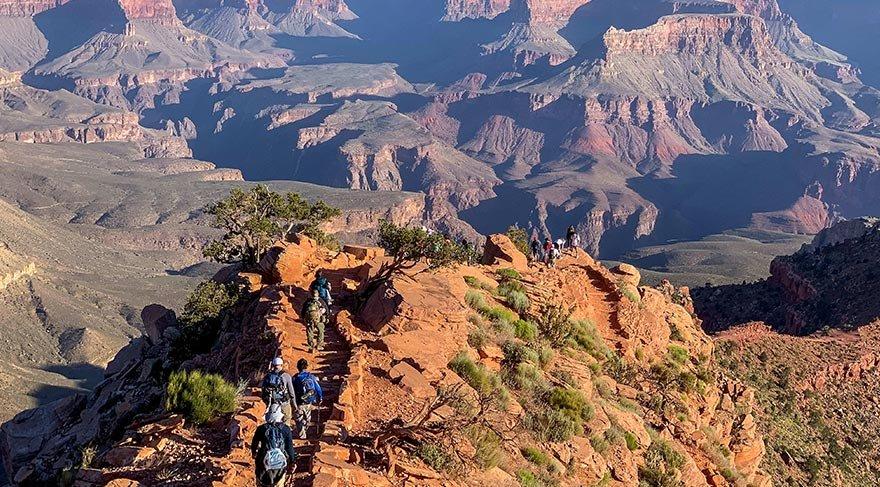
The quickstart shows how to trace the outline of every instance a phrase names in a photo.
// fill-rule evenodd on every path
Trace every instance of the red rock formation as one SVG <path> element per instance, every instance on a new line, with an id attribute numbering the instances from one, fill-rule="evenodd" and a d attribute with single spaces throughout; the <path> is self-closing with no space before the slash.
<path id="1" fill-rule="evenodd" d="M 128 20 L 140 20 L 161 25 L 174 25 L 179 23 L 174 6 L 171 0 L 117 0 L 125 15 Z"/>

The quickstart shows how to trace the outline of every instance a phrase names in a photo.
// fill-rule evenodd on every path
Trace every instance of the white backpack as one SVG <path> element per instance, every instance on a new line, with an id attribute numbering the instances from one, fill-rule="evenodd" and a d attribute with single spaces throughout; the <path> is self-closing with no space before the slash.
<path id="1" fill-rule="evenodd" d="M 267 429 L 266 436 L 268 447 L 266 454 L 263 461 L 264 468 L 267 470 L 280 470 L 287 467 L 288 460 L 284 450 L 284 442 L 282 434 L 279 428 L 275 425 L 270 425 Z"/>

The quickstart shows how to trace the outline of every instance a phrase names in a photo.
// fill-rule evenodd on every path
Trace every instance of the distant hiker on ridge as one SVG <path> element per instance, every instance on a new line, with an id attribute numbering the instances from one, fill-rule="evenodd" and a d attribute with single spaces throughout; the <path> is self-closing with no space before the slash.
<path id="1" fill-rule="evenodd" d="M 541 260 L 541 247 L 540 243 L 537 238 L 538 237 L 533 237 L 530 246 L 531 255 L 531 259 L 533 262 L 537 262 Z"/>
<path id="2" fill-rule="evenodd" d="M 296 416 L 297 436 L 301 439 L 307 438 L 307 428 L 310 421 L 314 407 L 323 401 L 323 392 L 317 378 L 311 373 L 307 371 L 308 365 L 308 361 L 303 358 L 297 362 L 298 373 L 293 379 L 293 385 L 296 392 L 296 400 L 298 405 L 296 411 Z"/>
<path id="3" fill-rule="evenodd" d="M 566 235 L 565 243 L 567 248 L 571 248 L 575 246 L 574 243 L 574 238 L 577 234 L 574 226 L 570 225 L 567 230 Z"/>
<path id="4" fill-rule="evenodd" d="M 295 391 L 294 389 L 291 375 L 283 370 L 284 363 L 282 357 L 276 357 L 272 362 L 270 371 L 265 376 L 262 383 L 262 400 L 268 407 L 277 406 L 285 418 L 282 419 L 290 425 L 293 425 L 293 412 L 296 407 Z"/>
<path id="5" fill-rule="evenodd" d="M 306 300 L 301 312 L 301 316 L 305 324 L 307 333 L 307 341 L 310 353 L 323 347 L 325 326 L 328 316 L 328 311 L 322 300 L 318 289 L 314 289 L 310 298 Z"/>
<path id="6" fill-rule="evenodd" d="M 270 408 L 265 417 L 266 423 L 259 426 L 254 435 L 251 446 L 251 452 L 255 462 L 255 472 L 258 484 L 262 487 L 280 487 L 285 485 L 287 474 L 294 472 L 297 455 L 293 445 L 292 431 L 289 426 L 283 423 L 282 413 L 276 408 Z"/>
<path id="7" fill-rule="evenodd" d="M 544 264 L 550 265 L 553 254 L 554 245 L 549 237 L 545 239 L 543 246 L 544 258 Z"/>

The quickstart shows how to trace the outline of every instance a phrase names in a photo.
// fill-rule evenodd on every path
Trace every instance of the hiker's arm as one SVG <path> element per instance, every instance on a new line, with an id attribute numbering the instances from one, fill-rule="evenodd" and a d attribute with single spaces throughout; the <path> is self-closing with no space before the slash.
<path id="1" fill-rule="evenodd" d="M 316 377 L 314 380 L 315 389 L 318 401 L 318 402 L 322 402 L 323 400 L 323 392 L 320 384 L 317 379 Z"/>
<path id="2" fill-rule="evenodd" d="M 288 428 L 283 431 L 285 442 L 285 447 L 287 455 L 289 459 L 289 467 L 291 470 L 295 467 L 295 463 L 297 458 L 297 454 L 294 447 L 293 442 L 293 435 L 291 430 Z"/>
<path id="3" fill-rule="evenodd" d="M 295 389 L 293 383 L 292 377 L 288 374 L 285 378 L 284 383 L 289 399 L 290 404 L 293 409 L 296 409 L 298 404 Z"/>
<path id="4" fill-rule="evenodd" d="M 256 457 L 259 447 L 260 442 L 259 439 L 263 434 L 264 426 L 260 425 L 256 430 L 251 443 L 251 452 L 253 457 Z"/>

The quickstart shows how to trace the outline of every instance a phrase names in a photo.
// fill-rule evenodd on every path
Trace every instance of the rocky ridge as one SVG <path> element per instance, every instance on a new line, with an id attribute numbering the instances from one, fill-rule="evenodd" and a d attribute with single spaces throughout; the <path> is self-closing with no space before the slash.
<path id="1" fill-rule="evenodd" d="M 613 379 L 610 371 L 590 374 L 586 354 L 553 355 L 546 367 L 550 378 L 562 376 L 593 405 L 596 414 L 584 424 L 585 433 L 562 441 L 536 441 L 531 432 L 513 426 L 513 436 L 502 445 L 504 464 L 483 469 L 470 467 L 467 480 L 457 479 L 422 462 L 402 443 L 375 451 L 357 438 L 376 439 L 391 426 L 413 418 L 446 387 L 465 388 L 468 398 L 480 394 L 450 368 L 454 357 L 466 353 L 482 370 L 497 371 L 505 367 L 505 354 L 491 341 L 473 347 L 474 312 L 465 301 L 470 282 L 495 283 L 498 269 L 526 261 L 504 237 L 495 237 L 493 251 L 485 257 L 496 265 L 404 274 L 392 279 L 357 312 L 349 310 L 346 298 L 386 260 L 381 250 L 351 246 L 334 255 L 303 239 L 274 248 L 255 274 L 245 274 L 252 294 L 236 313 L 236 324 L 226 327 L 212 353 L 195 358 L 189 366 L 221 372 L 229 378 L 257 380 L 264 363 L 277 354 L 291 359 L 306 355 L 297 305 L 315 268 L 324 268 L 339 293 L 340 307 L 331 328 L 328 350 L 311 357 L 332 399 L 319 428 L 302 450 L 309 469 L 295 477 L 313 485 L 396 485 L 402 482 L 436 485 L 516 484 L 516 477 L 531 468 L 518 449 L 531 445 L 572 472 L 560 480 L 567 486 L 606 480 L 611 485 L 632 485 L 643 474 L 645 458 L 662 448 L 670 448 L 682 457 L 676 475 L 685 485 L 727 485 L 722 470 L 754 485 L 771 485 L 759 466 L 765 450 L 751 411 L 753 391 L 719 374 L 706 377 L 704 394 L 682 394 L 679 414 L 655 412 L 644 403 L 655 390 L 651 380 Z M 159 394 L 154 372 L 161 365 L 162 329 L 156 332 L 121 351 L 98 393 L 75 404 L 51 409 L 64 418 L 75 418 L 61 435 L 44 419 L 42 429 L 30 428 L 44 412 L 27 412 L 3 426 L 1 446 L 7 463 L 20 479 L 40 477 L 71 462 L 48 436 L 67 438 L 77 434 L 99 439 L 96 462 L 75 474 L 80 485 L 102 485 L 108 481 L 151 483 L 163 472 L 174 471 L 179 481 L 196 474 L 216 485 L 248 485 L 251 459 L 242 450 L 260 415 L 260 404 L 247 394 L 238 413 L 198 432 L 187 431 L 178 418 L 151 410 L 146 400 Z M 650 364 L 664 361 L 673 344 L 712 367 L 713 346 L 688 310 L 687 292 L 667 284 L 660 288 L 639 287 L 638 270 L 625 266 L 610 271 L 581 253 L 564 258 L 557 269 L 522 268 L 522 281 L 535 309 L 560 297 L 569 297 L 577 319 L 593 321 L 598 337 L 640 377 Z M 510 404 L 493 412 L 502 424 L 518 425 L 526 413 L 517 403 L 526 397 L 511 389 Z M 228 426 L 228 438 L 196 451 L 196 461 L 175 470 L 183 452 L 219 435 Z M 132 407 L 125 413 L 100 406 L 113 391 Z M 455 421 L 455 411 L 437 409 L 430 421 Z M 601 449 L 595 438 L 613 438 L 611 431 L 625 431 L 630 440 L 611 440 Z M 90 420 L 121 434 L 95 436 Z M 474 454 L 469 439 L 460 438 L 465 458 Z M 542 291 L 558 285 L 561 294 L 554 296 Z M 29 442 L 8 442 L 29 435 Z M 723 446 L 729 454 L 714 453 Z"/>

